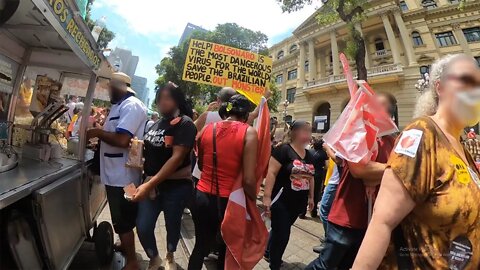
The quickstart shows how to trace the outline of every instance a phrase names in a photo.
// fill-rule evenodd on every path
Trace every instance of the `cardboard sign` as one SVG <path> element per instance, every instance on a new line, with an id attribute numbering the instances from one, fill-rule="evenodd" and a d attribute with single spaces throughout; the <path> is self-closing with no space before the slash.
<path id="1" fill-rule="evenodd" d="M 182 79 L 189 81 L 222 87 L 231 87 L 240 93 L 244 95 L 253 102 L 258 105 L 271 79 L 272 65 L 272 59 L 268 57 L 251 52 L 223 45 L 210 42 L 192 39 L 190 44 L 185 63 Z"/>

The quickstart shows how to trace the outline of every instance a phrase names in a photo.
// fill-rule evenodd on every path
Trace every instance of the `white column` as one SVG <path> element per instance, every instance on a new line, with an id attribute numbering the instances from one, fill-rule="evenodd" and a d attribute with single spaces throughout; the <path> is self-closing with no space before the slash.
<path id="1" fill-rule="evenodd" d="M 331 44 L 332 56 L 333 64 L 332 62 L 333 68 L 333 75 L 338 75 L 340 74 L 339 55 L 338 46 L 335 31 L 331 31 L 330 34 Z"/>
<path id="2" fill-rule="evenodd" d="M 452 25 L 453 30 L 458 43 L 459 43 L 462 48 L 462 49 L 464 52 L 466 54 L 471 56 L 472 54 L 470 48 L 463 32 L 460 25 L 457 23 L 456 23 Z"/>
<path id="3" fill-rule="evenodd" d="M 397 45 L 394 32 L 389 20 L 388 15 L 388 14 L 383 13 L 385 14 L 381 14 L 381 18 L 383 22 L 386 32 L 389 44 L 391 49 L 394 62 L 394 64 L 397 64 L 401 63 L 399 50 Z"/>
<path id="4" fill-rule="evenodd" d="M 396 23 L 400 31 L 401 38 L 403 41 L 406 52 L 407 57 L 409 66 L 415 65 L 417 64 L 415 55 L 412 42 L 412 39 L 409 34 L 407 30 L 401 14 L 399 8 L 398 8 L 393 11 L 393 12 Z"/>
<path id="5" fill-rule="evenodd" d="M 306 51 L 305 44 L 302 42 L 300 42 L 299 47 L 300 45 L 300 50 L 298 62 L 297 75 L 298 76 L 297 83 L 297 88 L 303 88 L 305 83 L 305 68 Z"/>
<path id="6" fill-rule="evenodd" d="M 326 52 L 322 51 L 319 54 L 319 62 L 320 62 L 318 78 L 324 78 L 326 73 L 325 66 L 326 68 L 325 53 Z"/>
<path id="7" fill-rule="evenodd" d="M 355 23 L 355 28 L 360 34 L 364 40 L 365 48 L 365 65 L 368 70 L 371 67 L 370 56 L 368 48 L 368 44 L 365 36 L 362 30 L 361 25 L 362 24 L 358 23 L 356 25 Z"/>
<path id="8" fill-rule="evenodd" d="M 308 41 L 309 55 L 308 59 L 309 63 L 309 80 L 311 81 L 315 81 L 317 78 L 317 67 L 315 49 L 315 41 L 314 39 L 311 39 Z"/>

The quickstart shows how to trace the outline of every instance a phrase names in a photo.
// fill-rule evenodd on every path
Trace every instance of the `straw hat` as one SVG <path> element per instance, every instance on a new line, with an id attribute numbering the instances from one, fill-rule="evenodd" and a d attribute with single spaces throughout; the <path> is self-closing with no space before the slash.
<path id="1" fill-rule="evenodd" d="M 126 87 L 126 89 L 128 92 L 133 94 L 136 95 L 136 93 L 131 87 L 131 78 L 126 74 L 122 72 L 116 72 L 112 74 L 112 77 L 110 83 L 115 84 L 124 84 L 119 86 L 122 87 Z"/>

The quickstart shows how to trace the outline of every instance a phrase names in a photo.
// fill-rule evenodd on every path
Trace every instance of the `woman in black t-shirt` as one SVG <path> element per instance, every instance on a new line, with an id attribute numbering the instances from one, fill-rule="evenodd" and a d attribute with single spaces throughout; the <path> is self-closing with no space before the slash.
<path id="1" fill-rule="evenodd" d="M 179 239 L 182 213 L 192 193 L 191 170 L 191 164 L 190 153 L 193 147 L 197 131 L 191 119 L 192 111 L 186 100 L 184 93 L 174 83 L 169 83 L 157 91 L 156 98 L 157 105 L 163 117 L 158 121 L 146 132 L 144 140 L 144 183 L 138 187 L 132 199 L 139 202 L 139 208 L 137 220 L 137 232 L 141 243 L 150 261 L 148 269 L 158 269 L 162 263 L 158 253 L 154 232 L 156 222 L 161 211 L 164 212 L 165 222 L 167 233 L 167 240 L 166 269 L 176 269 L 176 264 L 174 260 L 174 255 Z"/>
<path id="2" fill-rule="evenodd" d="M 309 142 L 311 138 L 311 128 L 310 124 L 304 121 L 294 121 L 290 128 L 290 142 L 277 147 L 273 150 L 269 165 L 265 186 L 263 201 L 266 212 L 271 218 L 271 226 L 270 237 L 265 254 L 265 259 L 270 262 L 270 268 L 275 270 L 280 268 L 282 261 L 282 257 L 289 240 L 291 226 L 308 205 L 309 210 L 313 208 L 314 183 L 314 173 L 313 156 L 305 147 Z"/>

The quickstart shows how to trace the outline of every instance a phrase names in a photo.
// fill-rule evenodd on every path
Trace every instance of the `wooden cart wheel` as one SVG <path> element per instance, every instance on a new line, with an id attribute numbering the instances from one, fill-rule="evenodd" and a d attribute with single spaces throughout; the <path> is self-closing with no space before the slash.
<path id="1" fill-rule="evenodd" d="M 105 265 L 112 261 L 113 255 L 113 229 L 110 223 L 106 221 L 103 221 L 95 228 L 93 238 L 95 245 L 95 249 L 98 260 L 101 265 Z"/>

